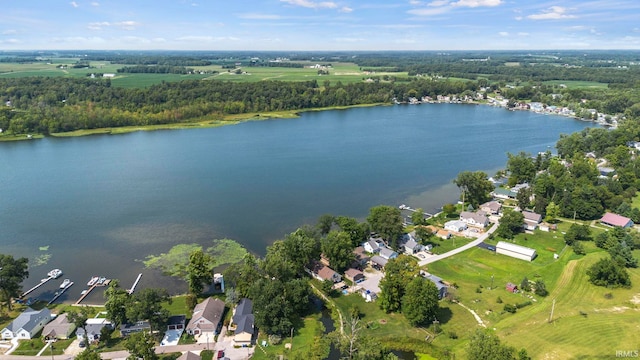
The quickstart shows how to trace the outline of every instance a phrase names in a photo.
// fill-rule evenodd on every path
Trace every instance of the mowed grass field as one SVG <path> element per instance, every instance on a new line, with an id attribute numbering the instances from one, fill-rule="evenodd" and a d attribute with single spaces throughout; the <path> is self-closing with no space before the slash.
<path id="1" fill-rule="evenodd" d="M 217 74 L 191 74 L 187 75 L 175 74 L 157 74 L 117 73 L 118 69 L 126 66 L 121 64 L 113 64 L 107 61 L 90 61 L 91 68 L 83 68 L 75 69 L 71 67 L 78 59 L 65 59 L 52 59 L 50 63 L 42 62 L 21 64 L 17 63 L 0 63 L 0 78 L 10 78 L 36 76 L 65 77 L 74 77 L 85 78 L 92 73 L 112 73 L 117 75 L 111 81 L 113 86 L 132 88 L 143 88 L 166 81 L 171 82 L 192 79 L 204 79 L 240 82 L 256 82 L 268 80 L 291 81 L 304 81 L 317 80 L 321 86 L 326 79 L 334 84 L 339 81 L 346 83 L 361 82 L 370 77 L 394 76 L 400 78 L 408 77 L 407 73 L 391 73 L 387 72 L 373 73 L 365 73 L 354 63 L 333 63 L 328 75 L 318 75 L 318 69 L 310 68 L 260 67 L 239 67 L 243 74 L 235 74 L 233 70 L 223 69 L 221 65 L 199 66 L 190 67 L 198 71 L 217 71 Z M 57 67 L 61 65 L 65 65 L 64 70 Z M 304 63 L 309 66 L 316 63 Z"/>
<path id="2" fill-rule="evenodd" d="M 518 348 L 525 348 L 534 359 L 591 359 L 614 358 L 616 350 L 631 350 L 640 349 L 640 269 L 629 269 L 633 285 L 632 289 L 611 289 L 594 286 L 588 280 L 586 272 L 591 265 L 608 254 L 589 242 L 584 243 L 587 254 L 583 256 L 575 255 L 569 247 L 565 248 L 560 231 L 556 233 L 537 232 L 533 235 L 521 234 L 516 237 L 516 243 L 536 249 L 539 257 L 532 262 L 515 259 L 479 248 L 475 248 L 458 255 L 429 265 L 429 271 L 459 286 L 454 291 L 461 303 L 476 311 L 488 328 L 493 328 L 506 344 Z M 507 292 L 505 288 L 507 281 L 519 285 L 525 276 L 531 281 L 543 280 L 550 294 L 546 297 Z M 504 304 L 520 304 L 531 300 L 531 305 L 520 308 L 514 315 L 503 311 Z M 457 355 L 465 356 L 466 345 L 455 349 Z M 555 302 L 553 318 L 549 321 L 554 298 Z M 561 254 L 557 260 L 553 260 L 553 253 Z M 562 224 L 560 230 L 566 229 L 569 224 Z M 640 251 L 635 251 L 635 257 L 640 256 Z M 459 321 L 455 316 L 453 322 Z M 490 289 L 493 277 L 493 288 Z"/>
<path id="3" fill-rule="evenodd" d="M 549 81 L 545 81 L 544 83 L 550 85 L 558 85 L 563 84 L 567 86 L 567 88 L 599 88 L 604 89 L 608 87 L 608 83 L 603 83 L 590 81 L 586 81 L 556 80 Z"/>

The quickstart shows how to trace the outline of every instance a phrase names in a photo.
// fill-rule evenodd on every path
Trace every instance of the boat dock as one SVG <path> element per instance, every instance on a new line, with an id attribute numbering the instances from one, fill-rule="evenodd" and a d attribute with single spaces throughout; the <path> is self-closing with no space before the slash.
<path id="1" fill-rule="evenodd" d="M 400 211 L 401 210 L 405 210 L 413 212 L 417 212 L 417 209 L 414 209 L 410 207 L 403 204 L 399 206 Z M 423 214 L 428 218 L 426 219 L 433 217 L 434 215 L 435 214 L 426 213 L 428 212 L 423 212 Z"/>
<path id="2" fill-rule="evenodd" d="M 81 302 L 97 287 L 103 287 L 108 285 L 111 281 L 110 279 L 107 279 L 103 282 L 97 282 L 92 285 L 86 290 L 85 290 L 81 296 L 74 304 L 75 306 L 80 305 Z"/>
<path id="3" fill-rule="evenodd" d="M 139 273 L 134 283 L 131 288 L 126 291 L 130 294 L 130 295 L 134 293 L 135 289 L 139 282 L 142 276 L 142 273 Z"/>
<path id="4" fill-rule="evenodd" d="M 26 296 L 30 293 L 34 291 L 46 283 L 50 280 L 54 279 L 55 278 L 50 276 L 46 278 L 41 280 L 40 283 L 39 283 L 30 289 L 23 293 L 20 297 L 21 298 Z"/>
<path id="5" fill-rule="evenodd" d="M 49 305 L 53 303 L 56 300 L 68 289 L 75 283 L 73 282 L 69 282 L 69 283 L 67 286 L 60 290 L 55 293 L 55 295 L 51 301 L 49 301 L 47 305 Z"/>

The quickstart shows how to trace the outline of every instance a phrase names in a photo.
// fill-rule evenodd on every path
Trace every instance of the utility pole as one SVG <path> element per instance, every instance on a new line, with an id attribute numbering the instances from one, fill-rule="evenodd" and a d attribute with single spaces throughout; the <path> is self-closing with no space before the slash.
<path id="1" fill-rule="evenodd" d="M 54 360 L 53 349 L 53 340 L 49 340 L 50 351 L 51 355 L 51 359 Z"/>
<path id="2" fill-rule="evenodd" d="M 494 275 L 492 275 L 491 278 L 491 285 L 490 289 L 493 290 L 494 279 Z"/>
<path id="3" fill-rule="evenodd" d="M 552 322 L 553 316 L 555 305 L 555 297 L 552 302 L 552 306 L 550 314 L 549 321 L 547 322 L 551 323 Z"/>

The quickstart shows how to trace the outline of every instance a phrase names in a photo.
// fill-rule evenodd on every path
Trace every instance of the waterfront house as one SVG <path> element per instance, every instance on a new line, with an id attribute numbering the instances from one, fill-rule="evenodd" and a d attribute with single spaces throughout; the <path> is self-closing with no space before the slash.
<path id="1" fill-rule="evenodd" d="M 489 224 L 489 220 L 484 212 L 480 211 L 476 212 L 463 211 L 460 215 L 460 220 L 472 226 L 484 228 Z"/>
<path id="2" fill-rule="evenodd" d="M 52 321 L 45 325 L 42 333 L 42 337 L 46 340 L 61 339 L 68 339 L 74 331 L 76 327 L 73 323 L 68 321 L 67 314 L 63 313 L 55 317 Z"/>
<path id="3" fill-rule="evenodd" d="M 500 213 L 502 206 L 499 202 L 495 201 L 490 201 L 480 205 L 480 210 L 486 213 L 487 214 L 493 215 L 497 215 Z"/>
<path id="4" fill-rule="evenodd" d="M 151 331 L 151 327 L 149 322 L 147 321 L 140 321 L 133 323 L 121 324 L 120 327 L 120 333 L 122 337 L 126 337 L 133 333 L 135 333 L 145 331 Z"/>
<path id="5" fill-rule="evenodd" d="M 310 271 L 312 276 L 320 281 L 330 280 L 335 283 L 342 281 L 341 275 L 336 272 L 332 269 L 325 265 L 317 261 L 312 263 Z"/>
<path id="6" fill-rule="evenodd" d="M 444 228 L 447 230 L 455 232 L 460 232 L 467 229 L 467 223 L 463 221 L 459 220 L 452 220 L 445 223 Z"/>
<path id="7" fill-rule="evenodd" d="M 101 334 L 102 328 L 107 327 L 110 329 L 113 329 L 113 324 L 108 320 L 104 318 L 90 318 L 85 322 L 86 334 L 85 333 L 85 329 L 81 328 L 77 328 L 76 335 L 79 341 L 82 341 L 86 339 L 91 342 L 99 341 Z"/>
<path id="8" fill-rule="evenodd" d="M 501 199 L 505 200 L 514 199 L 517 197 L 517 192 L 504 188 L 499 187 L 494 189 L 491 193 L 491 194 L 494 198 Z"/>
<path id="9" fill-rule="evenodd" d="M 378 239 L 370 238 L 368 241 L 363 244 L 364 249 L 369 253 L 378 253 L 382 245 L 382 241 Z"/>
<path id="10" fill-rule="evenodd" d="M 614 213 L 607 212 L 600 220 L 601 223 L 609 226 L 616 227 L 621 227 L 625 228 L 632 227 L 634 223 L 631 219 Z"/>
<path id="11" fill-rule="evenodd" d="M 186 322 L 186 315 L 174 315 L 169 317 L 167 324 L 167 330 L 184 330 Z"/>
<path id="12" fill-rule="evenodd" d="M 234 332 L 234 344 L 237 346 L 250 346 L 255 332 L 254 321 L 254 317 L 252 307 L 252 301 L 246 298 L 242 298 L 234 310 L 230 327 Z"/>
<path id="13" fill-rule="evenodd" d="M 362 271 L 352 268 L 350 268 L 345 271 L 345 276 L 346 278 L 354 283 L 358 283 L 365 280 L 365 277 Z"/>
<path id="14" fill-rule="evenodd" d="M 51 319 L 51 314 L 49 309 L 45 308 L 41 310 L 35 310 L 29 307 L 27 307 L 19 316 L 0 331 L 2 335 L 2 339 L 32 339 Z"/>
<path id="15" fill-rule="evenodd" d="M 388 262 L 388 259 L 386 259 L 378 255 L 374 255 L 376 256 L 371 257 L 370 262 L 373 267 L 380 270 L 384 268 Z"/>
<path id="16" fill-rule="evenodd" d="M 191 319 L 187 325 L 186 330 L 188 334 L 201 336 L 202 335 L 211 336 L 211 340 L 218 333 L 222 320 L 225 308 L 225 303 L 216 298 L 209 297 L 202 302 L 196 305 Z"/>

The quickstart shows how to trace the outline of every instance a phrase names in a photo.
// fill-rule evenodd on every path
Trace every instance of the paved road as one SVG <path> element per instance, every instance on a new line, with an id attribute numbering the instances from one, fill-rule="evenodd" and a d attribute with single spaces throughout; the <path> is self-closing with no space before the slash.
<path id="1" fill-rule="evenodd" d="M 422 260 L 418 262 L 419 266 L 423 266 L 449 257 L 457 254 L 474 247 L 481 243 L 489 237 L 489 235 L 493 233 L 498 227 L 498 223 L 496 223 L 485 233 L 480 236 L 475 240 L 465 245 L 458 248 L 452 250 L 443 254 L 432 256 L 426 259 Z"/>

